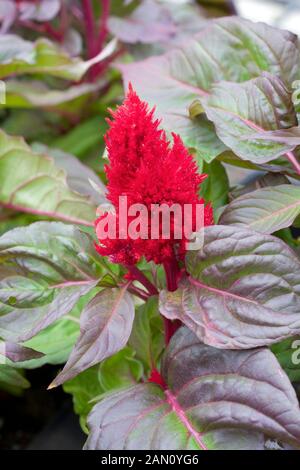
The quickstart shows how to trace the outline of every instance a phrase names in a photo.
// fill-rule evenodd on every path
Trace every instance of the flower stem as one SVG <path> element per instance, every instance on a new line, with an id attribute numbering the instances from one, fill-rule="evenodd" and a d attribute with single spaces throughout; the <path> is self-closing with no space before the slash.
<path id="1" fill-rule="evenodd" d="M 172 292 L 178 289 L 178 276 L 180 271 L 177 260 L 175 258 L 172 260 L 164 263 L 164 267 L 166 276 L 167 285 L 167 289 Z"/>
<path id="2" fill-rule="evenodd" d="M 23 27 L 31 29 L 31 30 L 39 33 L 46 34 L 52 39 L 59 42 L 63 39 L 63 36 L 61 32 L 54 29 L 50 23 L 46 22 L 43 24 L 36 24 L 33 22 L 29 20 L 20 20 L 19 23 Z"/>
<path id="3" fill-rule="evenodd" d="M 132 276 L 132 280 L 136 280 L 142 284 L 148 291 L 150 295 L 151 296 L 159 294 L 156 288 L 142 272 L 134 265 L 127 265 L 124 267 L 126 267 Z"/>
<path id="4" fill-rule="evenodd" d="M 170 261 L 164 263 L 164 267 L 166 276 L 167 287 L 168 291 L 172 292 L 178 289 L 178 281 L 180 270 L 178 263 L 175 257 Z M 170 340 L 177 329 L 178 325 L 170 319 L 163 317 L 164 324 L 165 340 L 165 344 L 168 345 Z"/>
<path id="5" fill-rule="evenodd" d="M 97 43 L 98 50 L 100 51 L 103 49 L 104 43 L 108 30 L 107 26 L 107 22 L 109 17 L 110 9 L 110 0 L 102 0 L 102 9 L 100 21 L 100 27 L 99 29 L 100 31 Z"/>
<path id="6" fill-rule="evenodd" d="M 163 317 L 164 326 L 165 344 L 168 345 L 171 338 L 172 338 L 174 331 L 173 324 L 171 320 L 166 318 L 167 317 Z"/>
<path id="7" fill-rule="evenodd" d="M 99 35 L 95 39 L 95 46 L 97 53 L 101 51 L 105 45 L 105 41 L 108 31 L 107 23 L 109 18 L 110 8 L 110 0 L 101 0 L 102 8 L 99 27 L 97 28 L 99 31 Z M 95 64 L 92 69 L 93 79 L 94 79 L 101 75 L 110 63 L 115 57 L 113 55 L 105 61 L 100 63 Z M 119 51 L 116 51 L 117 55 L 119 55 Z"/>
<path id="8" fill-rule="evenodd" d="M 289 151 L 291 152 L 287 152 L 286 155 L 290 162 L 293 166 L 297 173 L 300 175 L 300 164 L 297 159 L 293 152 Z"/>
<path id="9" fill-rule="evenodd" d="M 82 6 L 84 18 L 86 34 L 86 40 L 87 46 L 88 58 L 92 58 L 95 54 L 96 53 L 95 49 L 94 40 L 94 21 L 92 5 L 90 0 L 82 0 Z"/>

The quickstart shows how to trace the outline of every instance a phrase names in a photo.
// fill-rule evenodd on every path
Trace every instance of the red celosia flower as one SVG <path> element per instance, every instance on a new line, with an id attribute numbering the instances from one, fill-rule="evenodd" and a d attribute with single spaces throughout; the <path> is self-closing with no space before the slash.
<path id="1" fill-rule="evenodd" d="M 115 219 L 119 218 L 119 197 L 126 195 L 128 207 L 133 204 L 142 203 L 150 209 L 151 204 L 166 204 L 171 207 L 175 202 L 182 207 L 186 204 L 191 204 L 193 208 L 198 204 L 204 204 L 204 200 L 199 197 L 199 186 L 206 176 L 197 174 L 197 166 L 192 157 L 184 146 L 179 135 L 173 134 L 173 146 L 167 139 L 165 132 L 159 128 L 160 121 L 154 118 L 154 108 L 150 111 L 147 104 L 140 99 L 130 86 L 127 96 L 123 104 L 115 112 L 111 112 L 113 119 L 108 120 L 110 127 L 105 137 L 109 160 L 109 164 L 105 169 L 108 180 L 108 199 L 114 206 L 116 210 Z M 96 246 L 100 254 L 109 256 L 113 262 L 129 265 L 135 264 L 143 255 L 148 261 L 152 260 L 156 263 L 165 263 L 184 254 L 187 240 L 179 240 L 174 238 L 174 227 L 173 225 L 170 239 L 141 239 L 133 240 L 128 237 L 124 239 L 99 239 L 100 245 Z M 212 225 L 212 209 L 208 204 L 204 210 L 204 225 Z"/>

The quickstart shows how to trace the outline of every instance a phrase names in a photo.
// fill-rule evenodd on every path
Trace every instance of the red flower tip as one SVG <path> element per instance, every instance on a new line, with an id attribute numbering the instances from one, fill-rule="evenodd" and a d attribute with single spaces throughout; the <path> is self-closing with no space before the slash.
<path id="1" fill-rule="evenodd" d="M 108 181 L 108 200 L 114 205 L 116 212 L 114 217 L 118 223 L 119 217 L 119 197 L 126 195 L 128 208 L 134 204 L 141 203 L 149 209 L 152 204 L 166 204 L 171 207 L 174 203 L 181 205 L 190 204 L 194 209 L 198 203 L 204 206 L 204 202 L 199 196 L 199 186 L 206 176 L 198 174 L 196 163 L 177 134 L 173 134 L 173 141 L 172 145 L 167 139 L 165 132 L 159 127 L 160 121 L 154 117 L 154 109 L 149 110 L 148 104 L 140 99 L 130 84 L 129 91 L 122 105 L 110 113 L 112 117 L 109 121 L 109 129 L 105 137 L 109 161 L 105 168 Z M 135 264 L 144 256 L 148 261 L 152 260 L 156 263 L 163 263 L 184 255 L 186 248 L 187 239 L 175 239 L 173 226 L 171 236 L 168 240 L 161 237 L 161 230 L 158 239 L 149 238 L 145 239 L 139 238 L 134 240 L 128 237 L 124 239 L 117 234 L 116 239 L 103 238 L 98 232 L 99 245 L 97 249 L 101 255 L 108 255 L 113 262 L 130 265 Z M 204 225 L 209 225 L 213 223 L 211 206 L 207 205 L 204 209 Z M 195 225 L 194 216 L 193 212 L 193 225 Z M 151 228 L 147 224 L 147 230 Z"/>

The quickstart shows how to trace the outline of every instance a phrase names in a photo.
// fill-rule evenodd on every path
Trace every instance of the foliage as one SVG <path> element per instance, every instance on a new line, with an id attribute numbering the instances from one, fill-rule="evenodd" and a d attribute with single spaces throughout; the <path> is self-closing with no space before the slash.
<path id="1" fill-rule="evenodd" d="M 87 436 L 86 449 L 206 450 L 239 449 L 266 449 L 271 441 L 275 447 L 300 449 L 300 410 L 295 388 L 300 380 L 300 141 L 298 89 L 300 77 L 300 51 L 298 38 L 292 33 L 225 14 L 233 13 L 231 2 L 201 0 L 173 7 L 168 1 L 123 2 L 55 1 L 28 2 L 7 0 L 0 7 L 0 77 L 6 89 L 5 104 L 0 93 L 0 177 L 0 388 L 17 395 L 30 386 L 25 370 L 49 364 L 58 365 L 57 375 L 49 389 L 60 385 L 73 396 L 74 407 Z M 132 264 L 112 262 L 117 258 L 100 255 L 93 222 L 111 210 L 112 199 L 126 192 L 136 202 L 205 201 L 209 214 L 213 213 L 198 233 L 204 244 L 196 250 L 176 252 L 174 242 L 166 257 L 165 245 L 159 245 L 164 256 L 158 257 L 158 243 L 136 242 L 138 255 Z M 137 97 L 140 120 L 126 102 L 107 124 L 108 109 L 121 103 L 130 83 L 144 104 Z M 233 178 L 246 170 L 251 174 L 247 181 Z M 117 171 L 110 171 L 113 158 Z M 130 252 L 125 239 L 125 256 Z"/>

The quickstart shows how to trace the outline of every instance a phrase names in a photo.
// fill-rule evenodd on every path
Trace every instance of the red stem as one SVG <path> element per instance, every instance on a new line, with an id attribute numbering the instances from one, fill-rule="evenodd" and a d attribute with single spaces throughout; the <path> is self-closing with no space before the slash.
<path id="1" fill-rule="evenodd" d="M 165 344 L 168 345 L 174 333 L 174 331 L 173 324 L 171 320 L 166 318 L 167 317 L 163 317 L 164 326 Z"/>
<path id="2" fill-rule="evenodd" d="M 180 271 L 177 260 L 176 260 L 174 256 L 174 259 L 170 261 L 164 263 L 164 267 L 166 276 L 167 285 L 167 289 L 172 292 L 178 289 L 178 279 Z"/>
<path id="3" fill-rule="evenodd" d="M 99 35 L 96 39 L 96 51 L 99 52 L 102 50 L 105 44 L 105 40 L 108 32 L 107 23 L 109 17 L 110 9 L 110 0 L 102 0 L 102 13 L 100 18 L 99 31 Z M 104 73 L 104 72 L 111 62 L 113 60 L 120 54 L 120 50 L 117 51 L 105 61 L 94 65 L 91 70 L 91 76 L 94 81 L 98 76 Z"/>
<path id="4" fill-rule="evenodd" d="M 166 276 L 167 286 L 168 291 L 174 292 L 173 291 L 177 290 L 178 286 L 178 282 L 180 270 L 177 260 L 174 255 L 173 260 L 164 263 L 164 267 Z M 165 340 L 165 344 L 167 345 L 178 327 L 176 323 L 169 319 L 163 317 L 164 324 Z"/>
<path id="5" fill-rule="evenodd" d="M 69 22 L 69 16 L 65 0 L 61 2 L 60 19 L 60 24 L 59 28 L 60 32 L 62 35 L 63 38 L 68 28 Z"/>
<path id="6" fill-rule="evenodd" d="M 126 267 L 132 276 L 132 280 L 136 280 L 142 284 L 148 291 L 151 296 L 159 294 L 156 288 L 142 272 L 134 265 L 127 265 L 124 267 Z"/>
<path id="7" fill-rule="evenodd" d="M 105 71 L 111 63 L 114 60 L 122 54 L 124 53 L 124 48 L 120 48 L 120 49 L 116 51 L 109 57 L 104 61 L 96 64 L 94 65 L 93 69 L 95 77 L 97 77 L 105 72 Z"/>
<path id="8" fill-rule="evenodd" d="M 108 21 L 110 10 L 110 0 L 102 0 L 102 9 L 100 21 L 99 30 L 100 30 L 97 42 L 97 47 L 100 52 L 103 48 L 107 33 L 108 33 L 107 23 Z"/>
<path id="9" fill-rule="evenodd" d="M 33 22 L 28 20 L 24 20 L 19 22 L 22 27 L 28 28 L 39 33 L 47 34 L 50 37 L 56 41 L 60 42 L 62 40 L 63 36 L 62 32 L 58 31 L 52 27 L 51 23 L 46 22 L 43 24 L 39 24 L 39 25 Z"/>
<path id="10" fill-rule="evenodd" d="M 82 0 L 82 6 L 85 25 L 86 35 L 86 42 L 87 46 L 88 58 L 90 58 L 94 57 L 95 53 L 94 32 L 94 16 L 91 1 L 89 0 Z"/>

